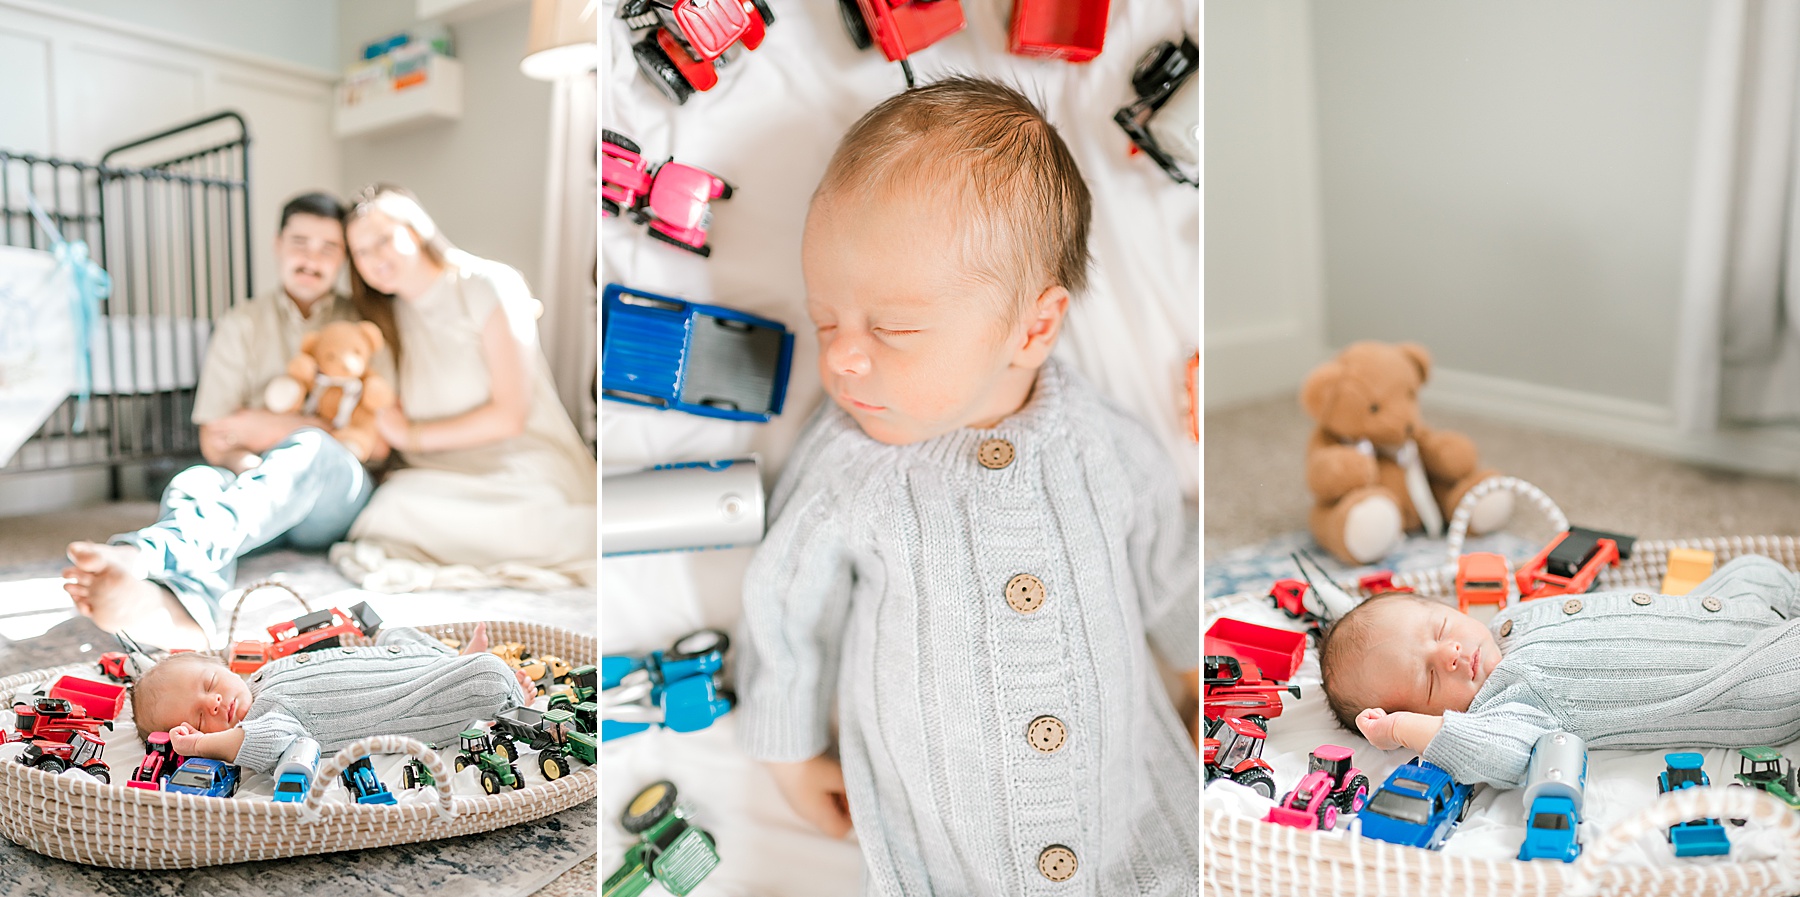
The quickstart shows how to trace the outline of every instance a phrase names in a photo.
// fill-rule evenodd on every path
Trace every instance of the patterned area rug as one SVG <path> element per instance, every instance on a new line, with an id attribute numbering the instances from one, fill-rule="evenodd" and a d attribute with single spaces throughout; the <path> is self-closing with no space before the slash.
<path id="1" fill-rule="evenodd" d="M 1409 573 L 1450 565 L 1445 538 L 1409 537 L 1398 550 L 1376 564 L 1354 567 L 1341 563 L 1318 546 L 1309 533 L 1302 531 L 1274 538 L 1263 543 L 1231 551 L 1204 561 L 1204 595 L 1210 599 L 1244 592 L 1265 594 L 1276 579 L 1300 577 L 1290 554 L 1303 549 L 1322 564 L 1337 582 L 1349 583 L 1368 573 L 1384 569 L 1399 573 Z M 1532 557 L 1544 543 L 1508 533 L 1497 533 L 1468 539 L 1464 545 L 1463 552 L 1482 551 L 1502 554 L 1513 564 Z"/>

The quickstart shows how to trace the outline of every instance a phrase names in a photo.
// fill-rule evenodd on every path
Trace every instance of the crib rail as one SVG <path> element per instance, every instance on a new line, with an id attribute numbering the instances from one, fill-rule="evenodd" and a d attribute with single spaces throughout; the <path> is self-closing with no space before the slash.
<path id="1" fill-rule="evenodd" d="M 99 324 L 90 332 L 92 394 L 84 427 L 77 428 L 76 397 L 66 400 L 3 469 L 0 475 L 193 457 L 199 454 L 198 432 L 190 422 L 197 381 L 213 322 L 250 293 L 249 135 L 242 117 L 225 111 L 108 149 L 97 164 L 0 150 L 0 245 L 49 250 L 52 240 L 33 220 L 29 201 L 33 198 L 66 239 L 86 241 L 92 256 L 112 277 L 112 295 L 101 302 Z"/>

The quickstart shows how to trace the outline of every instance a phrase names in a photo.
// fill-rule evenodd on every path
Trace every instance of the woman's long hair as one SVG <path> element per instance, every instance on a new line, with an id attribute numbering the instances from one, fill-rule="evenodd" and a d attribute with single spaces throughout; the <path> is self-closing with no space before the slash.
<path id="1" fill-rule="evenodd" d="M 378 183 L 363 188 L 353 197 L 350 210 L 343 219 L 346 233 L 353 222 L 376 211 L 413 230 L 425 255 L 440 266 L 448 267 L 455 248 L 445 237 L 414 194 L 404 188 L 388 184 Z M 363 279 L 352 257 L 350 268 L 351 295 L 353 304 L 364 320 L 375 323 L 382 333 L 397 365 L 401 357 L 402 347 L 395 320 L 393 295 L 375 290 Z"/>

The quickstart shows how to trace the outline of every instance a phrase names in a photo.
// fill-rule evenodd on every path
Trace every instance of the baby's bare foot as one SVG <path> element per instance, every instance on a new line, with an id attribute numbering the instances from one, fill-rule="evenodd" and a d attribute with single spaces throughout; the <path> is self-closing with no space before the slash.
<path id="1" fill-rule="evenodd" d="M 63 587 L 71 596 L 77 610 L 92 619 L 99 628 L 112 633 L 127 628 L 141 638 L 163 647 L 206 648 L 206 634 L 169 591 L 145 578 L 139 564 L 139 549 L 135 546 L 73 541 L 68 547 L 67 553 L 72 565 L 61 572 L 66 581 Z"/>
<path id="2" fill-rule="evenodd" d="M 487 651 L 489 643 L 486 633 L 485 623 L 480 623 L 462 650 L 462 654 L 474 654 Z"/>
<path id="3" fill-rule="evenodd" d="M 521 687 L 524 698 L 524 706 L 530 706 L 535 700 L 537 696 L 537 690 L 535 684 L 528 677 L 524 671 L 515 669 L 515 676 Z"/>

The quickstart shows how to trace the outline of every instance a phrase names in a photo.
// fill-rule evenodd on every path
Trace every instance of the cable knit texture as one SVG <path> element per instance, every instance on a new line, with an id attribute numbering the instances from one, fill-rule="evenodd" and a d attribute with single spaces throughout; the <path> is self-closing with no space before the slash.
<path id="1" fill-rule="evenodd" d="M 328 756 L 362 736 L 382 734 L 406 735 L 444 747 L 456 743 L 457 735 L 473 721 L 490 719 L 501 710 L 521 705 L 523 696 L 518 681 L 504 661 L 488 652 L 460 656 L 437 640 L 406 626 L 382 630 L 374 646 L 326 649 L 295 655 L 272 662 L 249 677 L 253 703 L 241 726 L 246 733 L 236 761 L 240 767 L 271 775 L 283 752 L 296 737 L 311 736 Z"/>
<path id="2" fill-rule="evenodd" d="M 1446 712 L 1442 728 L 1422 755 L 1463 782 L 1522 788 L 1531 750 L 1539 735 L 1560 728 L 1584 738 L 1590 749 L 1676 750 L 1685 747 L 1736 747 L 1789 744 L 1800 737 L 1800 576 L 1769 558 L 1748 555 L 1729 562 L 1683 597 L 1617 592 L 1551 597 L 1516 604 L 1496 615 L 1492 625 L 1503 654 L 1466 713 Z"/>
<path id="3" fill-rule="evenodd" d="M 772 523 L 747 573 L 739 665 L 739 740 L 751 755 L 766 761 L 808 760 L 829 748 L 833 704 L 852 817 L 867 863 L 866 889 L 880 895 L 1182 895 L 1197 893 L 1197 756 L 1165 692 L 1148 647 L 1182 670 L 1198 665 L 1197 521 L 1153 436 L 1066 366 L 1046 363 L 1026 407 L 990 430 L 964 429 L 908 446 L 887 446 L 868 438 L 845 412 L 828 402 L 810 422 L 771 500 Z M 1043 602 L 1029 613 L 1013 609 L 1003 590 L 1021 572 L 1042 580 Z M 1047 754 L 1027 744 L 1027 727 L 1046 714 L 1066 726 L 1066 744 Z M 1038 870 L 1042 851 L 1063 845 L 1077 857 L 1074 877 L 1057 884 Z M 977 450 L 991 438 L 1010 442 L 1015 457 L 998 470 L 977 463 Z"/>

